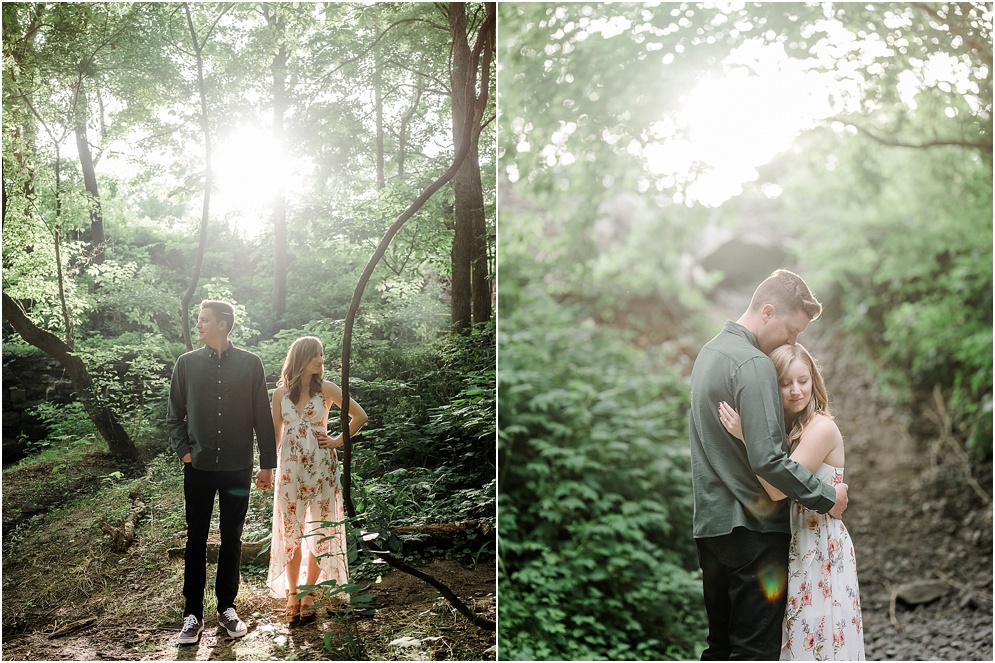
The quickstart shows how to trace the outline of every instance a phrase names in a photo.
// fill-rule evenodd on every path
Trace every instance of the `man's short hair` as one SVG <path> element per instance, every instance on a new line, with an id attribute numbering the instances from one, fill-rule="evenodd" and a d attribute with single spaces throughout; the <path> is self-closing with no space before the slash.
<path id="1" fill-rule="evenodd" d="M 789 314 L 801 311 L 805 312 L 812 321 L 818 319 L 822 312 L 822 307 L 803 279 L 795 273 L 783 269 L 777 269 L 757 287 L 750 305 L 750 311 L 758 311 L 766 304 L 772 304 L 779 314 Z"/>
<path id="2" fill-rule="evenodd" d="M 203 300 L 200 306 L 202 310 L 206 308 L 212 310 L 216 318 L 227 323 L 227 332 L 230 334 L 234 325 L 235 319 L 234 307 L 230 303 L 218 300 Z"/>

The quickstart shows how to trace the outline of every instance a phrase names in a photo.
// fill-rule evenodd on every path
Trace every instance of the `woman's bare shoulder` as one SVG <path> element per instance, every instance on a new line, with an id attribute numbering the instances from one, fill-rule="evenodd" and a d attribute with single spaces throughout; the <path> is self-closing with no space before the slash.
<path id="1" fill-rule="evenodd" d="M 834 446 L 842 445 L 842 435 L 838 426 L 832 417 L 821 413 L 814 416 L 808 426 L 808 430 L 804 431 L 806 435 L 819 439 Z"/>
<path id="2" fill-rule="evenodd" d="M 333 396 L 341 394 L 341 388 L 335 383 L 331 381 L 327 380 L 322 380 L 322 391 L 323 395 L 327 398 Z"/>
<path id="3" fill-rule="evenodd" d="M 817 427 L 826 431 L 839 430 L 838 426 L 835 421 L 834 418 L 824 413 L 819 412 L 813 417 L 810 424 L 813 428 Z"/>

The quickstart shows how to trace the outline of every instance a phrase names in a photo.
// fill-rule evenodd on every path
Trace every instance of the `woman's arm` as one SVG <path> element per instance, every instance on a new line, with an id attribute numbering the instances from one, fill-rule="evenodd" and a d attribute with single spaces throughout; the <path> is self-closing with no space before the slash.
<path id="1" fill-rule="evenodd" d="M 823 462 L 827 460 L 836 449 L 842 450 L 843 440 L 837 424 L 827 416 L 817 415 L 808 425 L 792 454 L 790 458 L 807 468 L 811 472 L 815 473 Z M 841 457 L 838 464 L 842 465 Z"/>
<path id="2" fill-rule="evenodd" d="M 283 430 L 282 399 L 285 387 L 279 385 L 274 391 L 271 408 L 272 418 L 274 430 L 276 447 L 278 455 L 281 443 Z"/>
<path id="3" fill-rule="evenodd" d="M 790 456 L 791 460 L 800 464 L 814 474 L 822 463 L 837 449 L 842 449 L 843 440 L 838 427 L 832 419 L 823 415 L 818 415 L 810 423 Z M 720 420 L 730 434 L 743 441 L 740 418 L 737 412 L 724 402 L 720 402 L 719 407 Z M 759 480 L 772 500 L 778 501 L 785 499 L 786 495 L 759 476 Z"/>
<path id="4" fill-rule="evenodd" d="M 349 435 L 351 439 L 365 424 L 368 420 L 368 416 L 364 409 L 354 399 L 350 397 L 349 410 Z M 326 403 L 334 403 L 341 408 L 342 404 L 342 392 L 340 387 L 336 384 L 327 380 L 323 381 L 322 392 Z M 340 446 L 345 442 L 341 433 L 332 439 L 332 443 L 329 448 L 336 448 Z"/>
<path id="5" fill-rule="evenodd" d="M 741 420 L 737 412 L 725 402 L 719 402 L 719 412 L 720 420 L 729 433 L 745 444 L 744 436 L 742 432 Z M 780 501 L 786 498 L 786 495 L 761 477 L 757 476 L 758 479 L 770 498 L 774 501 Z"/>

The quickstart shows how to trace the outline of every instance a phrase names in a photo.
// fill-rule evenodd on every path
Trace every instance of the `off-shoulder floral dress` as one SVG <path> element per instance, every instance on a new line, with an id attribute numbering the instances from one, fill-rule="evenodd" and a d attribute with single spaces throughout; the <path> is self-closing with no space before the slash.
<path id="1" fill-rule="evenodd" d="M 788 561 L 789 577 L 781 660 L 864 660 L 863 632 L 853 544 L 843 521 L 807 509 L 794 502 L 791 513 L 792 538 Z M 843 482 L 843 469 L 823 463 L 815 474 L 822 481 L 834 485 Z"/>
<path id="2" fill-rule="evenodd" d="M 285 391 L 281 406 L 284 427 L 276 473 L 270 565 L 267 582 L 272 597 L 285 598 L 291 588 L 286 567 L 302 542 L 317 558 L 321 572 L 318 583 L 334 579 L 339 587 L 348 583 L 348 564 L 343 502 L 337 453 L 335 449 L 322 449 L 318 446 L 316 432 L 325 430 L 329 410 L 320 393 L 315 394 L 300 413 Z M 306 583 L 307 561 L 302 559 L 297 587 Z M 348 595 L 343 591 L 334 596 L 339 601 L 348 601 Z"/>

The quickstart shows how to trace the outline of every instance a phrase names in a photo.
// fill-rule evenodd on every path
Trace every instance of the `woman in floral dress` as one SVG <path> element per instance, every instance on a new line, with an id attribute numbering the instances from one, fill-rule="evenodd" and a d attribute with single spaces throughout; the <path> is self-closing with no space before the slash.
<path id="1" fill-rule="evenodd" d="M 267 582 L 273 597 L 287 599 L 286 616 L 289 623 L 314 619 L 314 597 L 298 597 L 299 586 L 334 580 L 339 587 L 348 583 L 347 548 L 339 465 L 336 449 L 343 444 L 343 435 L 332 437 L 326 432 L 330 405 L 342 405 L 342 393 L 339 386 L 323 378 L 323 349 L 320 340 L 314 337 L 302 337 L 292 343 L 282 370 L 282 377 L 273 395 L 272 412 L 278 451 L 278 465 L 276 475 L 270 564 Z M 356 400 L 349 399 L 350 437 L 356 434 L 369 418 Z M 342 601 L 349 600 L 345 592 L 335 595 Z"/>
<path id="2" fill-rule="evenodd" d="M 842 521 L 807 509 L 797 503 L 791 505 L 791 541 L 788 563 L 787 603 L 782 641 L 781 660 L 864 660 L 863 634 L 854 549 L 848 532 Z M 828 394 L 818 365 L 803 345 L 783 345 L 770 353 L 777 370 L 791 458 L 805 467 L 827 484 L 843 482 L 844 453 L 842 436 L 828 409 Z M 742 439 L 739 416 L 729 405 L 719 403 L 720 418 L 731 434 Z M 773 500 L 783 500 L 786 496 L 764 480 L 759 479 Z"/>

